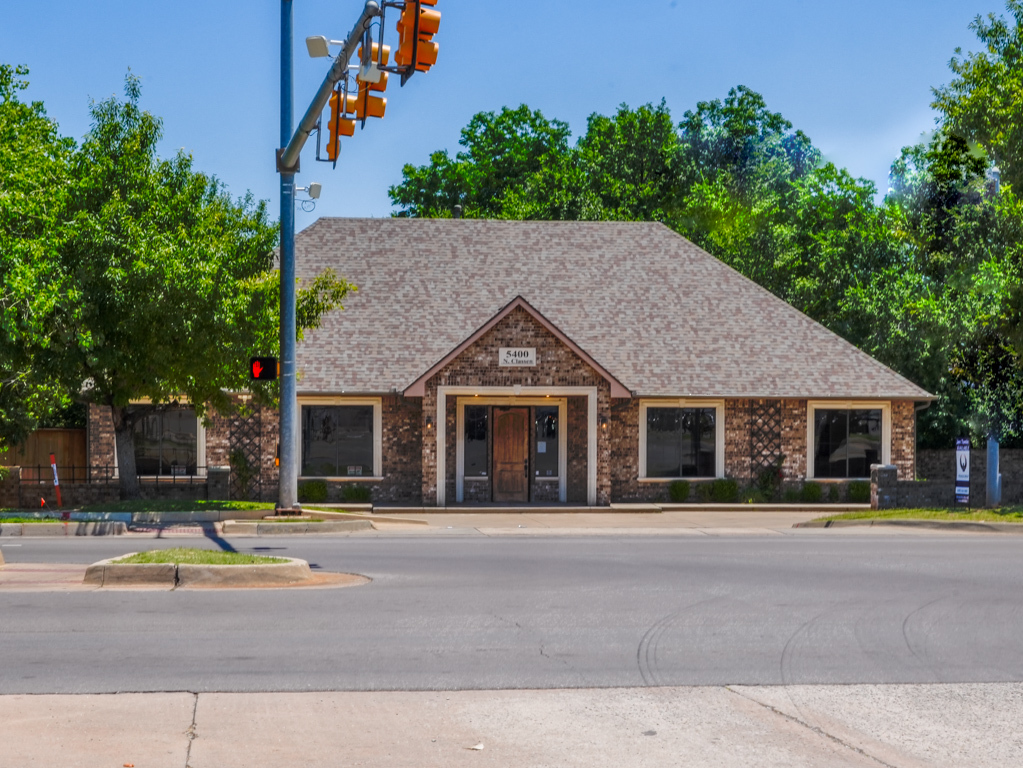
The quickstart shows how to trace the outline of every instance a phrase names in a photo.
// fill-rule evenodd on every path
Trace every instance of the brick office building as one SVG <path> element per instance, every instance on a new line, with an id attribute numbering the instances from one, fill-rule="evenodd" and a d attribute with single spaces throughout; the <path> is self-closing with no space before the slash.
<path id="1" fill-rule="evenodd" d="M 606 505 L 615 502 L 665 500 L 669 483 L 680 478 L 696 483 L 727 476 L 748 484 L 776 460 L 786 481 L 831 483 L 869 477 L 870 463 L 894 463 L 905 480 L 915 477 L 915 409 L 934 398 L 661 224 L 377 219 L 322 219 L 297 235 L 297 274 L 308 277 L 331 267 L 360 289 L 300 343 L 298 357 L 302 480 L 324 479 L 334 499 L 352 482 L 369 487 L 375 503 L 438 506 L 485 503 Z M 166 414 L 152 417 L 146 466 L 181 474 L 224 463 L 241 450 L 258 473 L 264 497 L 273 498 L 276 414 L 262 413 L 245 420 L 217 419 L 209 430 L 189 422 L 187 410 L 168 427 Z M 95 407 L 90 414 L 90 445 L 98 456 L 110 457 L 108 416 Z"/>

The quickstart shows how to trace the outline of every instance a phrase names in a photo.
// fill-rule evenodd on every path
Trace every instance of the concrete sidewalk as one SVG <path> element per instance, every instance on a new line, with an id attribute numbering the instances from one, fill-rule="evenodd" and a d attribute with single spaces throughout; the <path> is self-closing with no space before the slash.
<path id="1" fill-rule="evenodd" d="M 428 692 L 200 694 L 187 693 L 33 696 L 0 696 L 0 765 L 102 768 L 131 765 L 137 768 L 251 768 L 363 766 L 423 768 L 533 766 L 625 767 L 638 766 L 713 766 L 721 768 L 865 766 L 969 766 L 977 768 L 1023 765 L 1023 737 L 1017 725 L 1023 716 L 1022 684 L 729 687 Z"/>

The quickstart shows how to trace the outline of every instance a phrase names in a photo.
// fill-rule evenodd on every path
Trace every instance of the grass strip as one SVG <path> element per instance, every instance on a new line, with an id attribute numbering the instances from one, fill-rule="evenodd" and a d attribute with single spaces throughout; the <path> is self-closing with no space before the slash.
<path id="1" fill-rule="evenodd" d="M 867 510 L 849 512 L 815 518 L 819 520 L 892 519 L 932 520 L 966 522 L 982 522 L 1023 523 L 1023 507 L 1013 506 L 990 509 L 968 509 L 930 508 L 884 510 Z"/>
<path id="2" fill-rule="evenodd" d="M 265 510 L 272 512 L 274 508 L 273 504 L 268 502 L 258 502 L 215 500 L 147 500 L 137 499 L 131 500 L 99 503 L 83 506 L 81 512 L 190 512 L 212 510 Z"/>
<path id="3" fill-rule="evenodd" d="M 281 563 L 286 562 L 283 558 L 261 556 L 218 550 L 190 548 L 171 548 L 139 553 L 113 561 L 117 563 L 132 564 L 163 563 L 217 565 L 239 565 Z"/>

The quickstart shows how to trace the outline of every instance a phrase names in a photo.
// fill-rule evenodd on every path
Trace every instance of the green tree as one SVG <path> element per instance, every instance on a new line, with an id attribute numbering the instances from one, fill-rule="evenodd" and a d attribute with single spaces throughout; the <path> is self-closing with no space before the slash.
<path id="1" fill-rule="evenodd" d="M 191 157 L 182 152 L 166 161 L 155 154 L 161 134 L 161 121 L 139 107 L 139 82 L 128 76 L 125 101 L 110 99 L 91 106 L 92 128 L 68 161 L 70 181 L 45 262 L 58 296 L 47 309 L 42 331 L 29 339 L 33 365 L 78 398 L 112 408 L 122 496 L 130 499 L 140 493 L 135 470 L 134 427 L 137 416 L 130 403 L 146 399 L 158 407 L 186 398 L 203 417 L 212 409 L 228 412 L 236 406 L 230 392 L 248 388 L 246 364 L 249 355 L 277 351 L 279 282 L 273 264 L 277 227 L 267 218 L 265 202 L 254 203 L 250 195 L 234 201 L 216 179 L 194 170 Z M 340 304 L 350 285 L 326 272 L 299 291 L 299 327 L 315 327 L 324 312 Z M 253 386 L 258 398 L 273 399 L 273 389 Z"/>
<path id="2" fill-rule="evenodd" d="M 933 90 L 935 98 L 933 105 L 944 117 L 944 127 L 951 132 L 980 143 L 1000 168 L 1003 180 L 1018 190 L 1023 179 L 1023 0 L 1006 0 L 1006 7 L 1016 24 L 1011 25 L 1002 17 L 989 14 L 986 20 L 978 15 L 970 25 L 985 46 L 985 51 L 964 56 L 958 47 L 949 65 L 956 77 L 947 85 Z"/>
<path id="3" fill-rule="evenodd" d="M 68 184 L 67 165 L 74 143 L 59 136 L 56 124 L 47 117 L 41 102 L 23 103 L 17 95 L 27 87 L 27 68 L 0 64 L 0 451 L 23 439 L 49 411 L 68 402 L 67 396 L 52 378 L 43 377 L 34 363 L 27 338 L 47 338 L 53 329 L 45 322 L 53 306 L 61 300 L 60 282 L 53 268 L 57 244 L 52 235 L 65 201 Z"/>
<path id="4" fill-rule="evenodd" d="M 390 188 L 389 193 L 399 217 L 450 217 L 455 204 L 463 207 L 463 216 L 475 218 L 554 219 L 592 218 L 592 201 L 586 200 L 582 187 L 584 178 L 569 143 L 570 131 L 566 123 L 545 118 L 541 113 L 522 105 L 516 109 L 504 108 L 499 112 L 477 113 L 462 130 L 459 144 L 465 148 L 452 159 L 446 151 L 434 152 L 426 166 L 404 165 L 402 182 Z"/>

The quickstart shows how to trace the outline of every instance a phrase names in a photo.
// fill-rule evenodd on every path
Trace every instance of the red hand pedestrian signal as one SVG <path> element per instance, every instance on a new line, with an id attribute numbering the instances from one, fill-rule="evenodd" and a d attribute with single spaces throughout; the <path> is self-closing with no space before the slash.
<path id="1" fill-rule="evenodd" d="M 273 357 L 254 357 L 250 359 L 250 379 L 263 381 L 277 379 L 278 370 L 277 359 Z"/>

